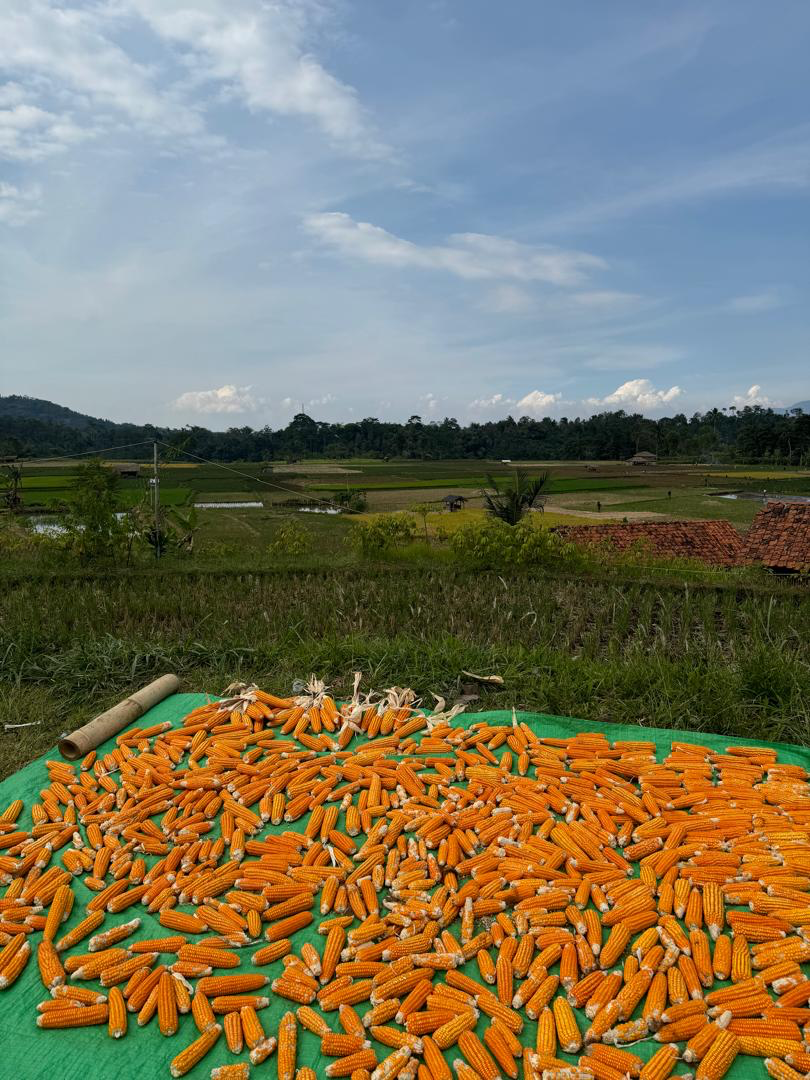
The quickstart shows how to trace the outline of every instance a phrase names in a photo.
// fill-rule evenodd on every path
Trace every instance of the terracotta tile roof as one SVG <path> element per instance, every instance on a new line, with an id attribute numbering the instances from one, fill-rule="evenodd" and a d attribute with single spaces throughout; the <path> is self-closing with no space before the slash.
<path id="1" fill-rule="evenodd" d="M 749 561 L 758 562 L 775 569 L 803 572 L 810 572 L 810 504 L 769 502 L 756 516 L 746 536 L 746 551 Z"/>
<path id="2" fill-rule="evenodd" d="M 604 544 L 618 551 L 624 551 L 636 545 L 658 557 L 697 559 L 714 565 L 727 566 L 741 565 L 746 561 L 744 540 L 728 521 L 674 521 L 621 523 L 589 526 L 558 526 L 554 531 L 568 541 L 583 544 Z"/>

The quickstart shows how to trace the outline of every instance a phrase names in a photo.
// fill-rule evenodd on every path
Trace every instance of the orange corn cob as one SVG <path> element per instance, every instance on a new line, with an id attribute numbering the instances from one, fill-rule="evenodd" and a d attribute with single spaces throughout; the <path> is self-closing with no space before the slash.
<path id="1" fill-rule="evenodd" d="M 111 987 L 107 1000 L 108 1006 L 108 1029 L 110 1037 L 119 1038 L 125 1035 L 127 1031 L 127 1013 L 125 1000 L 119 986 Z"/>
<path id="2" fill-rule="evenodd" d="M 173 1059 L 170 1065 L 170 1072 L 172 1077 L 176 1078 L 184 1075 L 188 1072 L 214 1047 L 223 1029 L 219 1024 L 215 1024 L 208 1028 L 195 1040 Z"/>
<path id="3" fill-rule="evenodd" d="M 294 1080 L 297 1040 L 297 1028 L 295 1016 L 292 1012 L 287 1012 L 282 1017 L 279 1024 L 278 1042 L 277 1067 L 278 1080 Z"/>

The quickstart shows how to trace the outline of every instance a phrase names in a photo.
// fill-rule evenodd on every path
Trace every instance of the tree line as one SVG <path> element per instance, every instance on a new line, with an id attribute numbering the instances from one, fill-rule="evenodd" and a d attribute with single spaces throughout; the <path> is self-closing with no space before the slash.
<path id="1" fill-rule="evenodd" d="M 538 460 L 625 459 L 644 450 L 673 461 L 810 464 L 810 414 L 796 409 L 786 413 L 756 406 L 652 419 L 622 410 L 602 412 L 587 418 L 512 418 L 462 425 L 455 419 L 427 420 L 415 414 L 404 423 L 368 418 L 341 424 L 320 421 L 300 412 L 283 429 L 236 427 L 221 432 L 194 425 L 178 428 L 116 423 L 89 418 L 83 426 L 48 419 L 0 414 L 0 456 L 6 459 L 101 451 L 110 446 L 157 439 L 185 452 L 220 461 L 286 461 L 312 457 L 346 458 L 357 457 L 429 459 L 529 459 Z M 136 449 L 108 455 L 123 459 L 146 455 Z"/>

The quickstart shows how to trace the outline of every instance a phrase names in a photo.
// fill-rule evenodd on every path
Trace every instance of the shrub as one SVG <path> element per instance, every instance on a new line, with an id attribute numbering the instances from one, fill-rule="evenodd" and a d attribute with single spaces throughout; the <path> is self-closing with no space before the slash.
<path id="1" fill-rule="evenodd" d="M 348 543 L 363 557 L 371 557 L 383 554 L 398 546 L 411 542 L 416 534 L 416 524 L 410 515 L 404 512 L 380 515 L 370 520 L 355 524 L 347 538 Z"/>
<path id="2" fill-rule="evenodd" d="M 366 492 L 358 489 L 347 489 L 335 493 L 331 498 L 331 502 L 334 504 L 355 512 L 362 512 L 366 511 L 368 504 Z"/>
<path id="3" fill-rule="evenodd" d="M 279 528 L 268 546 L 268 552 L 272 555 L 278 557 L 296 557 L 307 554 L 311 551 L 312 541 L 310 533 L 297 521 L 292 520 L 284 522 Z"/>
<path id="4" fill-rule="evenodd" d="M 483 568 L 493 568 L 513 566 L 529 567 L 543 565 L 578 564 L 584 561 L 582 554 L 572 545 L 568 544 L 549 530 L 537 528 L 527 520 L 511 527 L 495 517 L 482 522 L 473 522 L 459 528 L 450 538 L 450 547 L 455 557 L 469 564 Z"/>

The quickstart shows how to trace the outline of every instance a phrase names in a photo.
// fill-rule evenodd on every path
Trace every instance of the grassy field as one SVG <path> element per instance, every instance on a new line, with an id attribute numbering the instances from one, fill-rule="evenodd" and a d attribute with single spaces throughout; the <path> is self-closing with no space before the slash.
<path id="1" fill-rule="evenodd" d="M 317 672 L 341 693 L 349 691 L 353 670 L 361 670 L 373 686 L 411 685 L 429 702 L 432 694 L 456 695 L 465 670 L 504 676 L 503 690 L 481 690 L 481 707 L 525 708 L 588 718 L 810 743 L 809 595 L 802 589 L 759 590 L 659 583 L 587 580 L 532 574 L 470 573 L 449 568 L 367 567 L 327 568 L 236 574 L 198 572 L 8 581 L 0 597 L 0 723 L 35 722 L 33 727 L 0 735 L 0 770 L 5 775 L 133 688 L 166 671 L 178 671 L 187 689 L 217 692 L 237 677 L 288 692 L 293 680 Z"/>
<path id="2" fill-rule="evenodd" d="M 430 703 L 433 692 L 454 698 L 464 681 L 462 670 L 502 674 L 503 690 L 481 689 L 480 707 L 524 708 L 588 718 L 810 743 L 810 595 L 806 589 L 751 571 L 711 571 L 705 568 L 594 566 L 576 576 L 562 569 L 500 572 L 464 569 L 435 538 L 484 517 L 476 489 L 488 471 L 508 476 L 511 468 L 494 462 L 355 462 L 234 465 L 239 475 L 210 466 L 170 465 L 161 469 L 161 496 L 170 504 L 258 499 L 261 509 L 201 510 L 193 559 L 174 555 L 156 564 L 142 553 L 132 567 L 77 568 L 51 543 L 34 544 L 0 558 L 0 774 L 7 774 L 116 700 L 161 672 L 176 670 L 188 689 L 216 692 L 238 677 L 288 692 L 294 679 L 317 673 L 345 694 L 357 669 L 372 686 L 411 685 Z M 547 511 L 531 519 L 539 527 L 648 515 L 665 519 L 723 517 L 745 529 L 759 504 L 713 498 L 712 493 L 772 481 L 810 492 L 810 478 L 796 471 L 782 477 L 726 472 L 706 478 L 705 469 L 680 467 L 635 471 L 620 463 L 552 465 Z M 348 486 L 368 491 L 370 513 L 409 509 L 424 501 L 437 505 L 428 518 L 432 545 L 416 544 L 376 562 L 363 562 L 346 542 L 357 522 L 352 517 L 299 514 L 297 503 L 327 496 Z M 76 464 L 26 471 L 22 490 L 27 505 L 47 509 L 68 499 Z M 279 557 L 268 548 L 281 526 L 294 519 L 310 536 L 311 552 L 296 559 Z M 441 496 L 457 490 L 472 497 L 463 512 L 438 513 Z M 121 481 L 122 507 L 145 495 L 147 478 Z M 3 732 L 3 723 L 33 723 L 31 727 Z"/>

